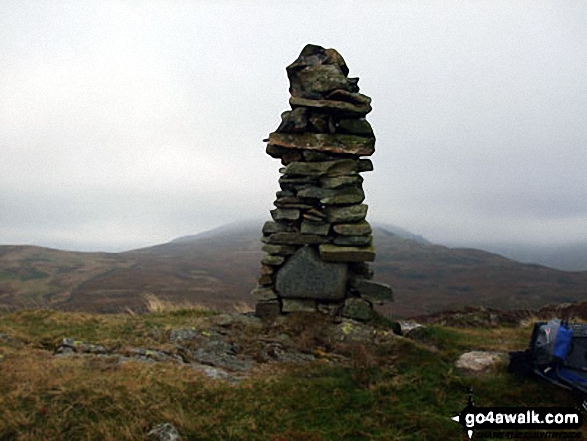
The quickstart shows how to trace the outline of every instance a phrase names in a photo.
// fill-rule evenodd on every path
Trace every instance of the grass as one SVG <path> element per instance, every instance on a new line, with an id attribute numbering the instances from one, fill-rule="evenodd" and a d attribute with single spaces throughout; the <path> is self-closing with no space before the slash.
<path id="1" fill-rule="evenodd" d="M 12 340 L 0 339 L 0 440 L 142 440 L 157 423 L 173 423 L 186 440 L 271 440 L 275 441 L 334 440 L 431 440 L 464 439 L 460 426 L 449 419 L 465 406 L 467 386 L 473 387 L 477 406 L 571 406 L 575 403 L 567 392 L 541 383 L 512 376 L 502 366 L 487 376 L 467 377 L 454 368 L 454 362 L 461 352 L 473 349 L 501 350 L 524 349 L 530 328 L 518 327 L 484 329 L 429 327 L 421 342 L 398 338 L 377 346 L 361 343 L 337 348 L 349 361 L 339 363 L 323 361 L 309 363 L 268 366 L 236 385 L 203 377 L 198 371 L 172 363 L 116 363 L 107 357 L 54 357 L 49 349 L 62 337 L 71 337 L 112 347 L 126 345 L 154 347 L 161 344 L 153 335 L 153 330 L 167 330 L 180 327 L 203 328 L 214 312 L 195 309 L 156 311 L 145 315 L 98 315 L 36 310 L 0 315 L 0 333 L 12 336 Z M 275 330 L 300 336 L 300 346 L 324 348 L 327 337 L 317 322 L 306 322 L 302 318 L 291 320 Z M 251 330 L 242 329 L 247 338 L 254 338 Z M 330 342 L 333 350 L 338 343 Z"/>

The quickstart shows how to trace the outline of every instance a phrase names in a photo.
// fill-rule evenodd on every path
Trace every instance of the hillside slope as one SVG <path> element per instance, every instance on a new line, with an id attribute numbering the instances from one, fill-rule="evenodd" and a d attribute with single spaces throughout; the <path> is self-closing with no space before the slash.
<path id="1" fill-rule="evenodd" d="M 253 301 L 249 293 L 255 285 L 262 252 L 259 240 L 261 225 L 244 224 L 239 227 L 228 226 L 199 235 L 181 238 L 165 244 L 123 253 L 75 253 L 32 247 L 0 247 L 0 307 L 12 309 L 26 307 L 44 307 L 95 312 L 117 312 L 129 308 L 139 312 L 145 310 L 144 296 L 150 293 L 177 303 L 187 301 L 229 311 L 244 302 L 251 305 Z M 536 265 L 521 264 L 498 255 L 471 249 L 454 249 L 432 244 L 421 238 L 406 238 L 398 236 L 384 226 L 374 228 L 374 239 L 377 250 L 374 279 L 390 284 L 394 288 L 396 301 L 384 311 L 399 316 L 417 315 L 466 306 L 482 306 L 511 309 L 537 308 L 550 303 L 561 303 L 585 299 L 587 295 L 587 272 L 566 272 Z"/>

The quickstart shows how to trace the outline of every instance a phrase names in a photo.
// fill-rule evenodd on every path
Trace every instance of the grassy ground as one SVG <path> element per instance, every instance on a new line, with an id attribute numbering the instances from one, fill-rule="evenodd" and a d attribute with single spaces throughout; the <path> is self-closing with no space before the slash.
<path id="1" fill-rule="evenodd" d="M 507 373 L 505 365 L 484 376 L 465 376 L 453 366 L 460 354 L 469 350 L 523 350 L 531 333 L 529 326 L 485 329 L 461 329 L 431 326 L 418 341 L 401 338 L 379 345 L 357 343 L 343 348 L 340 363 L 322 360 L 308 363 L 263 365 L 238 384 L 209 379 L 193 369 L 173 363 L 114 362 L 106 356 L 55 357 L 51 351 L 62 337 L 72 337 L 114 348 L 126 345 L 156 348 L 163 344 L 153 337 L 153 329 L 202 328 L 213 313 L 208 311 L 179 310 L 138 316 L 76 314 L 51 311 L 24 311 L 0 316 L 0 440 L 148 440 L 147 432 L 158 424 L 166 421 L 175 425 L 185 440 L 450 440 L 466 439 L 461 427 L 451 420 L 466 404 L 468 386 L 473 387 L 477 406 L 574 406 L 574 402 L 568 392 L 528 379 L 521 379 Z M 310 351 L 325 351 L 324 347 L 311 347 L 314 341 L 302 332 Z"/>

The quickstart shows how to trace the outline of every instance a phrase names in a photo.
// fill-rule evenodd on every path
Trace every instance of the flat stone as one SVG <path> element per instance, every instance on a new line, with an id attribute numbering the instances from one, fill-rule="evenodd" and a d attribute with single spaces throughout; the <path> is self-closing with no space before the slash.
<path id="1" fill-rule="evenodd" d="M 363 299 L 355 298 L 346 298 L 342 311 L 342 316 L 355 320 L 362 321 L 367 321 L 373 319 L 373 305 L 369 302 Z"/>
<path id="2" fill-rule="evenodd" d="M 297 220 L 300 216 L 300 211 L 297 209 L 275 209 L 270 211 L 272 218 L 276 221 L 285 220 L 289 221 L 293 221 Z"/>
<path id="3" fill-rule="evenodd" d="M 353 286 L 360 295 L 362 297 L 374 303 L 387 302 L 393 301 L 393 292 L 390 286 L 386 284 L 364 279 L 355 279 L 352 283 Z"/>
<path id="4" fill-rule="evenodd" d="M 263 234 L 270 234 L 280 232 L 289 232 L 293 231 L 293 227 L 283 223 L 280 223 L 272 221 L 266 221 L 262 229 Z"/>
<path id="5" fill-rule="evenodd" d="M 354 135 L 342 134 L 302 133 L 280 133 L 274 132 L 269 135 L 269 144 L 284 148 L 314 150 L 325 152 L 330 152 L 340 154 L 350 154 L 360 156 L 368 156 L 373 154 L 375 140 L 372 138 L 362 137 Z"/>
<path id="6" fill-rule="evenodd" d="M 359 205 L 355 205 L 343 207 L 329 207 L 325 210 L 327 217 L 328 221 L 332 223 L 337 223 L 358 222 L 364 220 L 366 217 L 368 206 L 365 204 L 361 204 Z"/>
<path id="7" fill-rule="evenodd" d="M 308 214 L 319 218 L 324 219 L 326 218 L 326 214 L 319 210 L 315 209 L 311 209 L 306 212 Z"/>
<path id="8" fill-rule="evenodd" d="M 287 165 L 293 162 L 299 161 L 301 160 L 303 155 L 302 154 L 300 150 L 296 149 L 285 149 L 287 150 L 283 152 L 281 156 L 282 163 L 283 165 Z"/>
<path id="9" fill-rule="evenodd" d="M 277 295 L 273 289 L 268 287 L 263 286 L 259 286 L 252 290 L 251 293 L 257 302 L 261 302 L 274 300 L 278 299 Z"/>
<path id="10" fill-rule="evenodd" d="M 262 264 L 260 269 L 259 272 L 262 275 L 269 275 L 273 274 L 275 270 L 273 266 L 267 265 Z"/>
<path id="11" fill-rule="evenodd" d="M 286 68 L 288 75 L 294 74 L 298 71 L 308 66 L 313 66 L 321 64 L 333 64 L 338 65 L 345 76 L 348 75 L 349 70 L 342 56 L 334 49 L 326 49 L 318 45 L 311 44 L 307 44 L 303 49 L 296 60 Z"/>
<path id="12" fill-rule="evenodd" d="M 265 265 L 276 266 L 282 265 L 285 259 L 283 256 L 268 254 L 262 258 L 261 263 Z"/>
<path id="13" fill-rule="evenodd" d="M 334 177 L 326 176 L 320 178 L 320 184 L 322 188 L 329 189 L 337 188 L 350 185 L 359 185 L 363 183 L 363 178 L 357 174 L 352 174 L 348 175 L 343 175 Z"/>
<path id="14" fill-rule="evenodd" d="M 258 284 L 262 286 L 266 286 L 273 285 L 274 282 L 272 276 L 270 275 L 261 275 L 258 279 Z"/>
<path id="15" fill-rule="evenodd" d="M 330 92 L 339 89 L 349 89 L 350 85 L 346 77 L 341 70 L 339 66 L 335 65 L 319 65 L 315 66 L 309 66 L 299 71 L 297 77 L 299 84 L 300 95 L 305 96 L 324 96 Z"/>
<path id="16" fill-rule="evenodd" d="M 303 221 L 301 225 L 301 232 L 304 234 L 314 234 L 322 236 L 327 236 L 330 231 L 331 224 L 327 223 L 317 222 L 313 222 Z"/>
<path id="17" fill-rule="evenodd" d="M 347 274 L 347 264 L 329 263 L 322 260 L 314 249 L 310 247 L 302 247 L 294 254 L 278 272 L 276 280 L 276 291 L 284 298 L 306 298 L 328 300 L 341 300 L 345 297 Z"/>
<path id="18" fill-rule="evenodd" d="M 353 223 L 335 224 L 332 229 L 337 233 L 344 236 L 357 236 L 368 235 L 372 233 L 372 229 L 369 223 L 365 221 L 359 221 L 361 222 Z"/>
<path id="19" fill-rule="evenodd" d="M 353 118 L 355 119 L 342 119 L 338 121 L 335 125 L 337 133 L 351 134 L 361 136 L 370 137 L 374 137 L 374 133 L 370 124 L 367 120 L 363 118 L 359 119 Z"/>
<path id="20" fill-rule="evenodd" d="M 324 218 L 315 216 L 315 215 L 304 213 L 303 215 L 303 219 L 312 222 L 321 222 L 325 219 Z"/>
<path id="21" fill-rule="evenodd" d="M 261 251 L 275 255 L 286 256 L 292 255 L 297 249 L 295 246 L 287 245 L 264 244 Z"/>
<path id="22" fill-rule="evenodd" d="M 455 364 L 458 369 L 472 373 L 482 373 L 494 369 L 497 365 L 505 363 L 507 359 L 507 353 L 491 351 L 471 351 L 461 355 Z"/>
<path id="23" fill-rule="evenodd" d="M 285 197 L 283 198 L 279 198 L 274 201 L 274 205 L 278 208 L 283 209 L 292 209 L 305 210 L 313 208 L 313 206 L 303 202 L 299 198 L 295 197 Z"/>
<path id="24" fill-rule="evenodd" d="M 320 95 L 320 90 L 329 88 L 328 84 L 333 82 L 342 83 L 342 87 L 352 90 L 356 87 L 356 82 L 352 79 L 347 79 L 348 72 L 348 68 L 341 55 L 335 49 L 324 49 L 323 47 L 309 44 L 305 46 L 297 59 L 286 68 L 287 74 L 290 81 L 290 92 L 295 96 L 308 96 Z M 310 69 L 324 67 L 331 66 L 336 71 L 331 74 L 323 71 L 311 72 L 304 77 L 303 73 Z M 333 75 L 336 74 L 334 79 L 325 80 L 320 77 Z M 346 80 L 337 79 L 340 74 Z M 318 81 L 318 85 L 313 84 Z"/>
<path id="25" fill-rule="evenodd" d="M 267 237 L 267 243 L 272 244 L 296 245 L 315 244 L 322 244 L 328 242 L 329 240 L 327 237 L 315 235 L 307 234 L 302 234 L 298 232 L 291 233 L 287 232 L 282 233 L 275 233 Z"/>
<path id="26" fill-rule="evenodd" d="M 336 245 L 356 247 L 362 247 L 367 246 L 372 244 L 373 238 L 370 234 L 366 236 L 339 236 L 334 238 L 333 243 Z"/>
<path id="27" fill-rule="evenodd" d="M 281 116 L 282 121 L 276 131 L 279 132 L 291 133 L 292 132 L 302 132 L 307 130 L 308 126 L 307 109 L 300 107 L 290 111 L 283 112 Z"/>
<path id="28" fill-rule="evenodd" d="M 279 301 L 275 300 L 272 301 L 257 302 L 255 308 L 255 315 L 262 319 L 271 319 L 276 317 L 280 315 L 281 311 L 281 306 Z"/>
<path id="29" fill-rule="evenodd" d="M 358 172 L 360 172 L 373 171 L 374 169 L 373 164 L 371 160 L 366 158 L 360 158 L 358 162 Z"/>
<path id="30" fill-rule="evenodd" d="M 329 262 L 357 262 L 374 261 L 375 257 L 375 250 L 373 246 L 361 247 L 343 246 L 339 246 L 331 244 L 323 244 L 319 246 L 320 255 L 323 260 Z"/>
<path id="31" fill-rule="evenodd" d="M 282 156 L 284 151 L 288 151 L 284 148 L 276 145 L 268 144 L 266 147 L 266 153 L 270 156 L 274 158 L 278 159 Z"/>
<path id="32" fill-rule="evenodd" d="M 336 100 L 324 99 L 310 99 L 292 96 L 289 100 L 289 102 L 292 108 L 303 107 L 317 109 L 327 111 L 341 115 L 363 117 L 370 112 L 371 112 L 372 108 L 370 104 L 354 104 L 349 102 Z"/>
<path id="33" fill-rule="evenodd" d="M 287 190 L 281 190 L 277 192 L 276 191 L 276 196 L 279 200 L 279 198 L 287 197 L 291 197 L 295 196 L 294 192 Z"/>
<path id="34" fill-rule="evenodd" d="M 309 162 L 324 161 L 328 161 L 338 159 L 327 153 L 314 150 L 303 150 L 303 156 L 305 160 Z"/>
<path id="35" fill-rule="evenodd" d="M 348 91 L 350 90 L 346 90 L 342 89 L 334 90 L 325 97 L 329 100 L 341 101 L 356 105 L 357 106 L 370 106 L 371 98 L 363 94 L 352 92 Z"/>
<path id="36" fill-rule="evenodd" d="M 307 176 L 318 177 L 326 175 L 331 176 L 346 175 L 357 171 L 358 165 L 358 161 L 351 159 L 340 159 L 342 160 L 328 161 L 304 162 L 294 162 L 285 167 L 284 173 L 288 178 L 292 176 Z"/>
<path id="37" fill-rule="evenodd" d="M 425 336 L 427 328 L 419 323 L 412 321 L 401 321 L 399 322 L 401 333 L 401 335 L 408 338 L 419 339 Z"/>
<path id="38" fill-rule="evenodd" d="M 304 299 L 290 299 L 284 298 L 282 301 L 282 313 L 303 312 L 316 312 L 316 301 L 312 300 Z"/>
<path id="39" fill-rule="evenodd" d="M 332 116 L 325 113 L 320 113 L 312 112 L 309 118 L 309 129 L 308 131 L 316 133 L 331 133 L 330 129 Z"/>
<path id="40" fill-rule="evenodd" d="M 161 423 L 156 426 L 146 434 L 150 439 L 156 441 L 181 441 L 182 439 L 178 431 L 175 426 L 170 423 Z"/>
<path id="41" fill-rule="evenodd" d="M 319 187 L 313 186 L 309 186 L 302 189 L 297 192 L 297 196 L 302 198 L 319 199 L 331 194 L 330 190 Z"/>
<path id="42" fill-rule="evenodd" d="M 286 190 L 299 185 L 303 185 L 314 184 L 319 181 L 314 177 L 305 176 L 303 177 L 297 177 L 281 176 L 278 181 L 282 189 Z"/>
<path id="43" fill-rule="evenodd" d="M 365 198 L 364 192 L 362 188 L 354 187 L 341 187 L 341 188 L 330 190 L 332 193 L 321 198 L 320 202 L 325 205 L 335 205 L 354 204 L 358 204 L 362 202 Z"/>

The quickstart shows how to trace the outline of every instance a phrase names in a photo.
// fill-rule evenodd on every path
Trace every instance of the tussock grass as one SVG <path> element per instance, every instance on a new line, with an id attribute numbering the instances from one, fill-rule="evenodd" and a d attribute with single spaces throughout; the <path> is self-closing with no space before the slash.
<path id="1" fill-rule="evenodd" d="M 197 311 L 210 311 L 210 308 L 207 307 L 196 302 L 188 301 L 174 302 L 162 299 L 152 293 L 144 294 L 144 301 L 148 312 L 170 312 L 186 310 Z"/>

